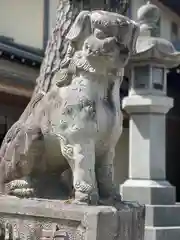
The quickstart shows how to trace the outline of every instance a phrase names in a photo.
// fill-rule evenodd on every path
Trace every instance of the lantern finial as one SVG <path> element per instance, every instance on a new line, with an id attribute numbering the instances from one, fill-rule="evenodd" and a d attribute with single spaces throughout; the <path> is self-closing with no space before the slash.
<path id="1" fill-rule="evenodd" d="M 160 12 L 158 7 L 150 2 L 149 0 L 146 4 L 140 7 L 137 13 L 137 18 L 140 24 L 140 28 L 141 32 L 143 32 L 147 30 L 151 30 L 155 28 L 156 28 L 157 23 L 160 17 Z"/>

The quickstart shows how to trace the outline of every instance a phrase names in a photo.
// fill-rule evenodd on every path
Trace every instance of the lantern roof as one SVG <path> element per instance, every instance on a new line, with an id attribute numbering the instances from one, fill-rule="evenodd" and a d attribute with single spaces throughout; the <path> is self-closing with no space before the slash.
<path id="1" fill-rule="evenodd" d="M 134 62 L 139 61 L 137 62 L 144 61 L 150 61 L 156 63 L 162 64 L 166 67 L 168 68 L 172 68 L 178 66 L 180 63 L 180 52 L 176 51 L 176 50 L 171 42 L 162 38 L 152 36 L 152 30 L 157 27 L 156 25 L 158 21 L 160 16 L 160 12 L 157 6 L 152 4 L 149 1 L 148 3 L 140 7 L 138 11 L 138 20 L 140 27 L 140 35 L 137 40 L 136 47 L 136 51 L 134 55 L 132 57 L 132 61 Z"/>

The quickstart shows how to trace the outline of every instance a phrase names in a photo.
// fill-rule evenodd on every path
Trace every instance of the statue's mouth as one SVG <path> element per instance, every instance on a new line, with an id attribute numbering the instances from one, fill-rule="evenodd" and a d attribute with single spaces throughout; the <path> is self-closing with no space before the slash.
<path id="1" fill-rule="evenodd" d="M 112 57 L 114 52 L 116 51 L 119 52 L 120 55 L 126 56 L 128 57 L 130 53 L 128 46 L 124 45 L 126 44 L 121 44 L 116 41 L 115 40 L 111 38 L 111 40 L 109 41 L 106 40 L 104 41 L 101 40 L 97 46 L 95 48 L 91 42 L 87 42 L 85 45 L 85 51 L 87 56 L 98 57 Z"/>
<path id="2" fill-rule="evenodd" d="M 117 55 L 121 63 L 126 64 L 130 56 L 130 52 L 128 48 L 129 47 L 124 46 L 123 48 L 113 48 L 115 49 L 110 51 L 106 51 L 103 49 L 98 49 L 94 50 L 90 48 L 86 50 L 86 54 L 87 58 L 92 59 L 90 58 L 97 59 L 97 61 L 106 61 L 108 63 L 113 62 L 117 60 Z M 118 51 L 119 53 L 118 55 L 114 54 L 115 51 Z"/>

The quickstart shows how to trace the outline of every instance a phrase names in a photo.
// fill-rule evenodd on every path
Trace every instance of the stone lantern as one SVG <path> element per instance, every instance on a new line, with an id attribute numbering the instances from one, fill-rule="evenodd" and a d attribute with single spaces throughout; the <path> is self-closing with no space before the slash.
<path id="1" fill-rule="evenodd" d="M 138 17 L 141 33 L 136 46 L 136 52 L 132 57 L 130 63 L 130 68 L 131 82 L 128 97 L 124 98 L 123 103 L 123 108 L 130 114 L 129 135 L 129 179 L 122 184 L 121 189 L 123 200 L 132 201 L 137 201 L 142 204 L 146 204 L 146 223 L 145 240 L 175 240 L 180 239 L 180 205 L 176 205 L 175 188 L 166 179 L 165 138 L 166 126 L 166 114 L 173 106 L 173 99 L 166 96 L 167 85 L 166 82 L 167 69 L 179 65 L 180 61 L 180 53 L 176 51 L 172 44 L 167 40 L 151 36 L 152 31 L 159 18 L 159 9 L 154 5 L 149 2 L 138 10 Z"/>

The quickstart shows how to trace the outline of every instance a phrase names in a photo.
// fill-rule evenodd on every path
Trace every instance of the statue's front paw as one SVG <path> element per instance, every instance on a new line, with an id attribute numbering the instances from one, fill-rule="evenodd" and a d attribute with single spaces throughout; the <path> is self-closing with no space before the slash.
<path id="1" fill-rule="evenodd" d="M 30 198 L 34 196 L 34 189 L 30 188 L 23 188 L 19 189 L 15 189 L 9 193 L 10 195 L 15 196 L 21 198 Z"/>
<path id="2" fill-rule="evenodd" d="M 34 196 L 34 189 L 32 188 L 30 188 L 28 181 L 24 180 L 15 180 L 11 182 L 7 185 L 7 193 L 10 195 L 15 196 L 21 198 L 29 198 Z"/>

